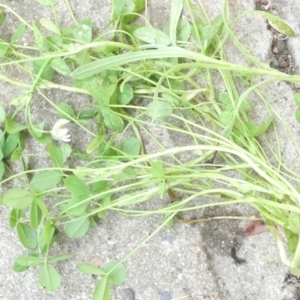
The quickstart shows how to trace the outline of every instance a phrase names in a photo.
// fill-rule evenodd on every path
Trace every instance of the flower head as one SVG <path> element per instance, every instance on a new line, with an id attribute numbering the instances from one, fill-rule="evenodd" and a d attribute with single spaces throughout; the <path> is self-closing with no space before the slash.
<path id="1" fill-rule="evenodd" d="M 59 119 L 54 125 L 51 131 L 50 132 L 53 138 L 53 139 L 58 140 L 65 142 L 70 142 L 70 136 L 68 133 L 69 130 L 65 128 L 61 128 L 68 123 L 69 123 L 69 121 L 65 119 Z"/>

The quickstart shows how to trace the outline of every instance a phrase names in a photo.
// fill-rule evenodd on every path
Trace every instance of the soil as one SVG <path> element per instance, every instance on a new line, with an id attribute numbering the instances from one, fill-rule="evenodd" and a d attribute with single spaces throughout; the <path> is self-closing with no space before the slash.
<path id="1" fill-rule="evenodd" d="M 289 74 L 294 74 L 295 71 L 293 65 L 293 60 L 290 54 L 288 49 L 287 42 L 288 37 L 274 28 L 271 22 L 267 21 L 267 27 L 271 32 L 273 36 L 273 40 L 270 51 L 271 49 L 272 60 L 270 66 L 282 72 Z M 256 3 L 256 9 L 259 10 L 268 12 L 276 16 L 280 17 L 281 13 L 279 5 L 272 5 L 271 1 L 265 0 L 258 0 Z"/>

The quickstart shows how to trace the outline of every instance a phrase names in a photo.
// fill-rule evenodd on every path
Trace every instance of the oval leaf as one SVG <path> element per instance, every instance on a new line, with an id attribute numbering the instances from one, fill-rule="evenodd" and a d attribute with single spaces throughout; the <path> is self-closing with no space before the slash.
<path id="1" fill-rule="evenodd" d="M 40 192 L 48 190 L 52 188 L 58 184 L 61 180 L 62 176 L 60 172 L 56 171 L 43 171 L 34 175 L 34 176 L 30 182 L 30 186 L 37 192 Z"/>
<path id="2" fill-rule="evenodd" d="M 25 266 L 29 267 L 32 266 L 36 266 L 42 264 L 44 260 L 38 257 L 38 255 L 32 254 L 26 254 L 28 255 L 23 255 L 18 257 L 15 261 L 15 263 L 21 266 Z"/>
<path id="3" fill-rule="evenodd" d="M 56 34 L 60 35 L 60 31 L 53 22 L 47 19 L 43 18 L 41 19 L 40 20 L 40 24 L 47 29 L 52 32 Z"/>
<path id="4" fill-rule="evenodd" d="M 155 119 L 169 116 L 172 112 L 173 108 L 171 104 L 167 102 L 163 101 L 153 101 L 148 105 L 147 112 L 149 116 Z"/>
<path id="5" fill-rule="evenodd" d="M 67 190 L 71 192 L 72 194 L 83 195 L 89 194 L 89 190 L 87 185 L 80 179 L 74 175 L 71 175 L 64 179 L 64 183 Z"/>
<path id="6" fill-rule="evenodd" d="M 23 130 L 27 128 L 27 127 L 18 123 L 14 121 L 11 117 L 7 116 L 5 119 L 5 127 L 6 131 L 10 134 L 13 134 Z"/>
<path id="7" fill-rule="evenodd" d="M 87 154 L 88 153 L 92 153 L 95 150 L 101 145 L 104 140 L 104 135 L 96 135 L 96 136 L 89 144 L 86 149 Z"/>
<path id="8" fill-rule="evenodd" d="M 123 142 L 121 146 L 121 150 L 126 153 L 132 155 L 139 155 L 141 146 L 139 140 L 135 137 L 129 137 Z"/>
<path id="9" fill-rule="evenodd" d="M 223 125 L 227 125 L 230 124 L 231 120 L 232 122 L 233 116 L 234 115 L 232 111 L 223 111 L 220 116 L 220 120 Z"/>
<path id="10" fill-rule="evenodd" d="M 116 285 L 119 285 L 125 282 L 127 276 L 127 272 L 126 268 L 123 264 L 116 261 L 112 261 L 105 265 L 102 269 L 104 272 L 108 274 L 108 280 L 112 283 Z"/>
<path id="11" fill-rule="evenodd" d="M 53 291 L 55 290 L 60 286 L 61 282 L 61 277 L 60 275 L 53 266 L 49 264 L 44 264 L 46 265 L 41 266 L 39 272 L 39 281 L 42 287 L 43 286 L 46 290 Z"/>
<path id="12" fill-rule="evenodd" d="M 171 40 L 169 36 L 169 35 L 158 29 L 152 27 L 146 26 L 137 29 L 133 32 L 134 36 L 140 40 L 149 44 L 156 44 L 163 45 L 167 46 L 171 44 Z"/>
<path id="13" fill-rule="evenodd" d="M 64 76 L 68 77 L 69 76 L 71 72 L 66 62 L 61 58 L 55 58 L 51 60 L 50 66 L 56 71 Z"/>
<path id="14" fill-rule="evenodd" d="M 104 119 L 104 123 L 106 127 L 115 132 L 121 131 L 123 129 L 124 125 L 123 119 L 110 109 L 108 108 L 102 108 L 101 111 L 102 114 Z"/>
<path id="15" fill-rule="evenodd" d="M 255 11 L 248 12 L 248 14 L 256 14 L 261 15 L 267 19 L 268 19 L 270 26 L 274 28 L 274 29 L 287 36 L 292 38 L 296 36 L 295 33 L 294 29 L 285 21 L 283 20 L 279 17 L 264 11 L 255 10 Z"/>
<path id="16" fill-rule="evenodd" d="M 79 238 L 85 235 L 87 232 L 89 228 L 90 223 L 88 218 L 86 217 L 87 218 L 76 219 L 72 221 L 71 221 L 66 225 L 65 230 L 66 234 L 71 238 Z"/>
<path id="17" fill-rule="evenodd" d="M 111 300 L 110 289 L 110 287 L 108 279 L 105 275 L 104 278 L 103 276 L 99 282 L 98 280 L 98 282 L 95 289 L 93 293 L 92 299 L 95 300 Z"/>
<path id="18" fill-rule="evenodd" d="M 60 102 L 62 103 L 57 104 L 57 112 L 60 118 L 71 120 L 71 118 L 75 118 L 75 113 L 72 107 L 66 103 Z"/>
<path id="19" fill-rule="evenodd" d="M 120 88 L 120 95 L 118 101 L 120 104 L 125 105 L 127 104 L 132 100 L 133 96 L 133 90 L 131 86 L 125 84 L 121 90 Z"/>
<path id="20" fill-rule="evenodd" d="M 22 209 L 27 207 L 32 203 L 33 199 L 33 195 L 30 191 L 24 190 L 17 188 L 13 189 L 11 189 L 5 192 L 3 196 L 3 203 L 8 206 L 12 208 L 18 209 Z"/>
<path id="21" fill-rule="evenodd" d="M 17 225 L 17 231 L 20 241 L 24 247 L 28 249 L 32 249 L 36 247 L 38 242 L 37 233 L 29 226 L 25 224 L 19 223 Z"/>
<path id="22" fill-rule="evenodd" d="M 94 265 L 84 264 L 80 264 L 77 266 L 80 271 L 86 274 L 97 275 L 101 276 L 105 276 L 107 274 L 98 267 Z"/>
<path id="23" fill-rule="evenodd" d="M 31 226 L 35 229 L 37 229 L 41 221 L 42 217 L 42 212 L 40 208 L 36 203 L 36 201 L 33 201 L 31 206 L 30 215 L 30 220 Z"/>
<path id="24" fill-rule="evenodd" d="M 297 106 L 300 107 L 300 93 L 295 93 L 294 96 L 295 101 Z"/>

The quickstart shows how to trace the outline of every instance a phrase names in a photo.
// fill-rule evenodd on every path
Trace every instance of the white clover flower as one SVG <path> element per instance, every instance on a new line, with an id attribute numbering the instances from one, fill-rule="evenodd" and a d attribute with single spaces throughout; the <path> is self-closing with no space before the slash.
<path id="1" fill-rule="evenodd" d="M 70 142 L 70 136 L 68 133 L 69 130 L 65 128 L 61 128 L 68 123 L 69 123 L 69 121 L 65 119 L 59 119 L 54 125 L 51 131 L 50 132 L 53 138 L 53 139 L 65 142 Z"/>

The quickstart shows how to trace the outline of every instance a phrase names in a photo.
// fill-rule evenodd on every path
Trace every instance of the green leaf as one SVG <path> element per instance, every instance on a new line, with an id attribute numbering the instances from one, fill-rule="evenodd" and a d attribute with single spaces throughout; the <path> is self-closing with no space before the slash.
<path id="1" fill-rule="evenodd" d="M 63 42 L 62 36 L 56 34 L 52 34 L 52 35 L 46 37 L 45 41 L 48 48 L 48 51 L 54 51 L 58 49 L 59 48 L 63 48 L 64 43 Z"/>
<path id="2" fill-rule="evenodd" d="M 89 109 L 91 110 L 87 110 L 82 112 L 81 111 L 78 118 L 81 119 L 88 119 L 93 117 L 98 113 L 98 109 Z"/>
<path id="3" fill-rule="evenodd" d="M 43 134 L 44 125 L 44 121 L 43 121 L 39 123 L 34 125 L 29 129 L 31 129 L 30 133 L 35 137 L 40 138 Z"/>
<path id="4" fill-rule="evenodd" d="M 36 44 L 38 48 L 40 53 L 46 51 L 47 48 L 46 47 L 44 40 L 44 38 L 38 27 L 35 23 L 36 22 L 32 22 L 32 26 L 36 43 Z"/>
<path id="5" fill-rule="evenodd" d="M 83 195 L 88 195 L 89 193 L 89 189 L 87 185 L 80 179 L 74 175 L 70 175 L 64 179 L 64 183 L 67 190 L 71 192 L 72 194 Z"/>
<path id="6" fill-rule="evenodd" d="M 179 41 L 188 41 L 190 37 L 191 33 L 191 26 L 189 22 L 187 20 L 183 19 L 179 19 L 176 31 L 176 40 Z M 168 23 L 164 28 L 164 32 L 168 33 L 170 30 L 170 24 Z"/>
<path id="7" fill-rule="evenodd" d="M 10 155 L 14 149 L 15 149 L 19 142 L 19 132 L 13 134 L 9 134 L 5 141 L 3 152 L 3 156 L 4 158 Z"/>
<path id="8" fill-rule="evenodd" d="M 125 6 L 125 10 L 123 6 L 123 8 L 122 13 L 128 13 L 128 14 L 124 16 L 122 14 L 121 19 L 121 22 L 124 24 L 128 24 L 137 18 L 137 16 L 129 13 L 131 12 L 138 13 L 143 11 L 145 7 L 145 0 L 123 0 L 124 4 L 129 3 Z M 135 5 L 133 12 L 132 10 L 132 1 Z M 122 3 L 122 0 L 121 1 Z"/>
<path id="9" fill-rule="evenodd" d="M 46 6 L 50 6 L 54 5 L 59 1 L 57 0 L 34 0 L 37 2 L 42 5 Z"/>
<path id="10" fill-rule="evenodd" d="M 191 26 L 189 22 L 187 20 L 183 19 L 179 19 L 179 21 L 177 27 L 177 40 L 180 41 L 185 41 L 185 42 L 189 40 L 191 33 Z"/>
<path id="11" fill-rule="evenodd" d="M 123 264 L 116 261 L 112 261 L 105 265 L 102 269 L 106 274 L 107 272 L 109 282 L 110 282 L 116 285 L 119 285 L 125 282 L 127 275 L 126 267 Z"/>
<path id="12" fill-rule="evenodd" d="M 0 123 L 4 122 L 6 117 L 6 113 L 4 108 L 1 104 L 0 107 Z"/>
<path id="13" fill-rule="evenodd" d="M 133 90 L 131 86 L 126 84 L 120 88 L 120 92 L 118 100 L 119 104 L 124 105 L 128 104 L 133 98 Z"/>
<path id="14" fill-rule="evenodd" d="M 69 77 L 71 72 L 66 62 L 61 58 L 53 58 L 51 61 L 50 65 L 55 71 L 64 76 Z"/>
<path id="15" fill-rule="evenodd" d="M 30 220 L 31 226 L 35 229 L 37 229 L 41 222 L 42 218 L 42 212 L 40 208 L 37 204 L 35 200 L 36 199 L 34 199 L 31 206 L 30 215 Z"/>
<path id="16" fill-rule="evenodd" d="M 110 109 L 108 108 L 101 108 L 101 112 L 103 116 L 104 120 L 104 123 L 106 127 L 115 132 L 121 131 L 123 129 L 124 125 L 123 119 Z"/>
<path id="17" fill-rule="evenodd" d="M 297 246 L 299 238 L 299 235 L 291 231 L 286 228 L 284 228 L 285 230 L 287 240 L 288 248 L 289 252 L 291 253 L 295 253 Z"/>
<path id="18" fill-rule="evenodd" d="M 246 111 L 251 110 L 253 108 L 253 104 L 250 100 L 246 99 L 241 103 L 240 108 Z"/>
<path id="19" fill-rule="evenodd" d="M 14 121 L 10 116 L 6 116 L 5 121 L 5 126 L 6 130 L 9 134 L 13 134 L 23 130 L 27 128 L 27 126 L 22 125 Z"/>
<path id="20" fill-rule="evenodd" d="M 85 19 L 78 24 L 77 28 L 75 28 L 73 32 L 73 36 L 79 41 L 86 43 L 88 43 L 92 41 L 92 23 L 91 19 Z"/>
<path id="21" fill-rule="evenodd" d="M 219 97 L 221 102 L 227 106 L 228 105 L 232 105 L 232 104 L 229 94 L 227 92 L 224 92 L 220 93 Z"/>
<path id="22" fill-rule="evenodd" d="M 121 182 L 126 180 L 135 179 L 137 176 L 136 172 L 131 168 L 129 167 L 125 167 L 122 171 L 117 173 L 118 174 L 112 175 L 113 179 L 117 182 Z"/>
<path id="23" fill-rule="evenodd" d="M 252 137 L 257 137 L 263 135 L 267 130 L 273 121 L 274 118 L 272 116 L 267 122 L 263 122 L 257 127 L 252 123 L 251 122 L 247 122 L 245 123 L 247 128 L 248 128 L 249 132 L 250 133 Z"/>
<path id="24" fill-rule="evenodd" d="M 28 209 L 21 209 L 23 210 L 17 209 L 12 209 L 10 214 L 9 223 L 10 227 L 13 228 L 15 227 L 17 223 L 20 219 L 21 218 L 23 217 L 27 210 Z"/>
<path id="25" fill-rule="evenodd" d="M 70 145 L 68 144 L 62 144 L 60 147 L 60 149 L 62 153 L 62 157 L 63 163 L 67 160 L 68 156 L 69 158 L 72 152 L 72 149 Z"/>
<path id="26" fill-rule="evenodd" d="M 169 27 L 169 35 L 173 46 L 176 46 L 177 38 L 177 28 L 179 19 L 182 12 L 183 6 L 183 1 L 181 0 L 173 0 L 171 6 L 170 20 Z"/>
<path id="27" fill-rule="evenodd" d="M 298 213 L 293 211 L 292 210 L 289 214 L 288 218 L 288 222 L 289 230 L 297 234 L 300 234 L 300 217 Z"/>
<path id="28" fill-rule="evenodd" d="M 62 150 L 58 147 L 52 144 L 48 144 L 47 147 L 47 149 L 54 165 L 55 167 L 62 168 L 63 166 L 63 155 Z"/>
<path id="29" fill-rule="evenodd" d="M 47 220 L 45 224 L 43 232 L 44 238 L 46 245 L 50 245 L 53 239 L 55 232 L 54 224 L 49 220 Z"/>
<path id="30" fill-rule="evenodd" d="M 21 147 L 17 147 L 12 153 L 10 158 L 11 162 L 15 162 L 19 160 L 21 158 L 23 150 L 25 150 Z"/>
<path id="31" fill-rule="evenodd" d="M 141 27 L 137 29 L 133 32 L 133 35 L 140 40 L 149 44 L 165 45 L 166 46 L 170 45 L 171 43 L 170 37 L 167 34 L 160 30 L 153 27 L 147 26 L 143 27 Z"/>
<path id="32" fill-rule="evenodd" d="M 94 84 L 88 87 L 85 86 L 91 94 L 92 96 L 98 103 L 101 107 L 104 106 L 108 106 L 110 103 L 111 96 L 113 95 L 116 89 L 117 85 L 117 84 L 113 83 L 115 84 L 104 85 L 100 87 L 95 85 Z"/>
<path id="33" fill-rule="evenodd" d="M 164 168 L 162 162 L 158 161 L 151 161 L 149 162 L 151 166 L 150 173 L 156 178 L 160 179 L 164 179 L 165 177 L 165 173 Z"/>
<path id="34" fill-rule="evenodd" d="M 98 267 L 94 265 L 86 264 L 80 264 L 76 267 L 83 273 L 88 274 L 101 276 L 105 276 L 107 274 L 103 271 Z"/>
<path id="35" fill-rule="evenodd" d="M 100 180 L 96 182 L 92 185 L 91 192 L 94 194 L 98 194 L 103 192 L 106 191 L 110 190 L 110 187 L 106 181 Z"/>
<path id="36" fill-rule="evenodd" d="M 61 205 L 61 210 L 65 212 L 66 214 L 76 216 L 80 216 L 84 213 L 86 209 L 89 204 L 89 201 L 86 201 L 86 198 L 90 195 L 86 194 L 74 194 L 68 201 L 68 202 Z"/>
<path id="37" fill-rule="evenodd" d="M 0 161 L 0 179 L 1 181 L 5 172 L 5 168 L 3 163 L 4 162 Z M 1 205 L 1 200 L 0 203 Z"/>
<path id="38" fill-rule="evenodd" d="M 123 142 L 120 147 L 122 151 L 128 154 L 133 155 L 139 155 L 141 147 L 140 142 L 136 137 L 130 137 L 123 141 Z"/>
<path id="39" fill-rule="evenodd" d="M 300 93 L 295 93 L 294 96 L 295 101 L 297 106 L 300 108 Z"/>
<path id="40" fill-rule="evenodd" d="M 134 11 L 135 7 L 135 4 L 133 0 L 115 0 L 113 3 L 112 12 L 113 10 L 113 18 L 122 17 L 119 15 L 129 13 Z"/>
<path id="41" fill-rule="evenodd" d="M 148 115 L 154 119 L 166 117 L 170 115 L 171 115 L 173 108 L 171 104 L 167 102 L 158 100 L 159 101 L 153 101 L 148 105 L 147 110 Z"/>
<path id="42" fill-rule="evenodd" d="M 5 19 L 6 15 L 3 9 L 0 9 L 0 27 L 2 25 Z"/>
<path id="43" fill-rule="evenodd" d="M 23 34 L 24 34 L 26 29 L 26 25 L 23 23 L 22 22 L 12 36 L 10 40 L 10 43 L 13 44 L 21 38 L 22 38 Z"/>
<path id="44" fill-rule="evenodd" d="M 90 63 L 91 59 L 90 60 L 90 55 L 87 49 L 85 49 L 83 50 L 78 53 L 77 54 L 74 58 L 75 61 L 80 65 L 84 65 Z"/>
<path id="45" fill-rule="evenodd" d="M 42 71 L 40 75 L 40 78 L 50 81 L 53 79 L 54 75 L 54 71 L 51 67 L 49 63 L 50 61 L 47 59 L 41 59 L 37 60 L 34 60 L 33 63 L 33 73 L 37 75 L 40 71 L 42 68 Z"/>
<path id="46" fill-rule="evenodd" d="M 76 117 L 74 111 L 72 107 L 66 103 L 65 103 L 62 102 L 57 104 L 57 109 L 56 109 L 58 114 L 60 118 L 71 120 L 72 118 L 75 119 Z"/>
<path id="47" fill-rule="evenodd" d="M 38 239 L 37 234 L 31 227 L 27 225 L 22 223 L 18 223 L 16 227 L 17 227 L 17 231 L 19 239 L 23 246 L 28 249 L 32 249 L 36 247 L 38 242 Z"/>
<path id="48" fill-rule="evenodd" d="M 27 255 L 23 255 L 16 258 L 15 263 L 16 264 L 22 266 L 28 267 L 37 266 L 43 263 L 44 261 L 43 259 L 39 258 L 38 254 L 25 254 Z"/>
<path id="49" fill-rule="evenodd" d="M 172 95 L 168 93 L 163 93 L 161 94 L 162 98 L 166 101 L 164 102 L 172 103 L 174 106 L 178 106 L 180 103 L 180 99 L 179 99 Z"/>
<path id="50" fill-rule="evenodd" d="M 220 120 L 223 125 L 229 125 L 232 121 L 234 117 L 234 113 L 231 111 L 226 111 L 228 110 L 224 111 L 223 111 L 220 116 Z"/>
<path id="51" fill-rule="evenodd" d="M 23 272 L 29 269 L 31 267 L 27 267 L 19 265 L 15 263 L 14 263 L 13 267 L 13 271 L 18 273 Z"/>
<path id="52" fill-rule="evenodd" d="M 223 24 L 223 20 L 221 15 L 219 15 L 213 20 L 211 24 L 205 25 L 201 30 L 201 38 L 206 41 L 206 48 L 211 45 L 214 39 L 220 31 L 220 28 L 221 30 Z"/>
<path id="53" fill-rule="evenodd" d="M 83 79 L 87 78 L 100 73 L 106 70 L 123 65 L 128 63 L 133 62 L 139 61 L 145 59 L 150 59 L 173 58 L 184 57 L 192 59 L 194 58 L 194 54 L 184 51 L 180 48 L 172 48 L 172 52 L 168 47 L 162 47 L 161 49 L 142 51 L 134 51 L 107 57 L 97 60 L 82 66 L 77 69 L 71 73 L 71 77 L 76 80 Z M 205 58 L 206 61 L 212 61 L 209 58 Z"/>
<path id="54" fill-rule="evenodd" d="M 61 284 L 61 277 L 60 275 L 53 266 L 47 263 L 40 267 L 39 274 L 39 282 L 43 288 L 44 286 L 44 288 L 49 291 L 53 291 L 57 289 Z"/>
<path id="55" fill-rule="evenodd" d="M 98 280 L 98 282 L 95 289 L 93 293 L 92 300 L 111 300 L 110 288 L 108 279 L 105 275 L 104 278 L 103 276 L 99 282 Z"/>
<path id="56" fill-rule="evenodd" d="M 41 210 L 44 215 L 49 219 L 50 219 L 50 215 L 48 210 L 44 202 L 41 198 L 42 197 L 35 196 L 34 199 L 35 202 Z"/>
<path id="57" fill-rule="evenodd" d="M 17 223 L 20 218 L 19 213 L 20 210 L 16 209 L 12 209 L 10 213 L 9 224 L 11 228 L 14 228 L 15 227 Z"/>
<path id="58" fill-rule="evenodd" d="M 89 144 L 86 149 L 86 153 L 91 153 L 95 150 L 99 148 L 99 146 L 103 143 L 104 139 L 104 135 L 96 135 L 96 136 Z"/>
<path id="59" fill-rule="evenodd" d="M 300 110 L 298 109 L 295 114 L 295 116 L 298 122 L 300 122 Z"/>
<path id="60" fill-rule="evenodd" d="M 30 183 L 31 188 L 35 190 L 37 192 L 42 192 L 50 189 L 57 185 L 61 180 L 62 176 L 62 174 L 58 171 L 43 171 L 34 175 Z"/>
<path id="61" fill-rule="evenodd" d="M 255 11 L 250 11 L 246 13 L 249 14 L 256 14 L 261 15 L 268 20 L 270 24 L 274 29 L 287 36 L 291 38 L 293 38 L 296 36 L 295 33 L 294 29 L 292 28 L 290 24 L 289 24 L 285 21 L 279 17 L 272 14 L 264 11 L 254 10 Z"/>
<path id="62" fill-rule="evenodd" d="M 7 51 L 9 48 L 10 47 L 9 43 L 8 43 L 4 40 L 0 38 L 0 57 L 4 57 L 6 55 Z"/>
<path id="63" fill-rule="evenodd" d="M 12 208 L 18 209 L 22 209 L 27 207 L 32 203 L 33 199 L 33 195 L 30 191 L 19 189 L 21 188 L 14 188 L 16 189 L 11 189 L 7 191 L 3 194 L 3 203 L 8 206 Z"/>
<path id="64" fill-rule="evenodd" d="M 67 260 L 72 258 L 75 256 L 72 254 L 65 254 L 63 255 L 59 255 L 54 257 L 48 258 L 48 262 L 51 263 L 61 261 Z"/>
<path id="65" fill-rule="evenodd" d="M 85 218 L 76 219 L 71 221 L 66 225 L 65 230 L 66 234 L 71 238 L 79 238 L 85 235 L 87 232 L 89 228 L 90 223 L 88 217 L 83 217 Z"/>
<path id="66" fill-rule="evenodd" d="M 43 18 L 41 20 L 40 18 L 40 23 L 43 27 L 56 34 L 59 35 L 61 34 L 60 31 L 54 23 L 50 20 Z"/>

